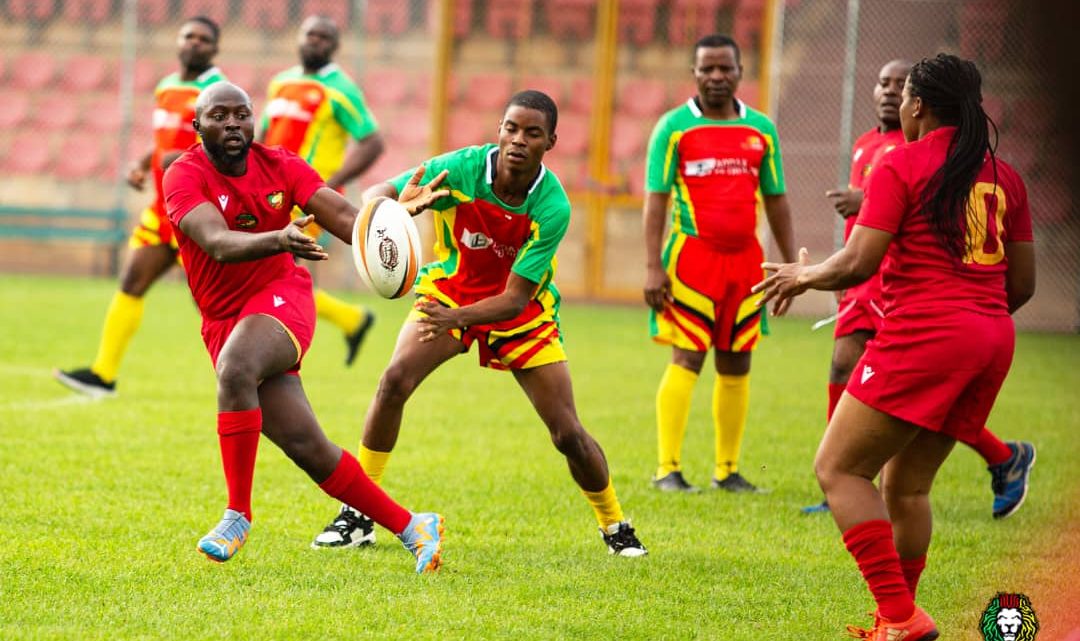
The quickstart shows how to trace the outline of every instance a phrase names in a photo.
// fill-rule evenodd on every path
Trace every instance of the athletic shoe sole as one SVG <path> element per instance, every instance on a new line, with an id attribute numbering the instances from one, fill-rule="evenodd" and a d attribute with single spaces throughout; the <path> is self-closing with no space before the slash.
<path id="1" fill-rule="evenodd" d="M 116 391 L 106 389 L 93 385 L 89 385 L 78 380 L 68 376 L 63 372 L 59 370 L 53 370 L 53 377 L 60 383 L 71 390 L 95 399 L 108 398 L 116 397 Z"/>

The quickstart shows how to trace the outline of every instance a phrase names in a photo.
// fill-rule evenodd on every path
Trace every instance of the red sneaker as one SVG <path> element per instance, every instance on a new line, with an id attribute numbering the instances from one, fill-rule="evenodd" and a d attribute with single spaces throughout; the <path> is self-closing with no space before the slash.
<path id="1" fill-rule="evenodd" d="M 874 612 L 874 625 L 872 629 L 868 630 L 848 625 L 847 630 L 849 635 L 854 638 L 870 641 L 932 641 L 940 637 L 933 620 L 924 610 L 916 606 L 912 616 L 904 622 L 894 622 L 881 617 L 879 613 Z"/>

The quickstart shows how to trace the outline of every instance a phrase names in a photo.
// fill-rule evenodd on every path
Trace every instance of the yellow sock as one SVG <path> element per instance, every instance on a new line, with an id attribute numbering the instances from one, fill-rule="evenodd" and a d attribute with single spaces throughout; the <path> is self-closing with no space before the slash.
<path id="1" fill-rule="evenodd" d="M 114 295 L 106 314 L 97 354 L 90 369 L 104 381 L 110 384 L 116 380 L 119 366 L 130 341 L 140 326 L 144 308 L 144 298 L 131 296 L 118 290 Z"/>
<path id="2" fill-rule="evenodd" d="M 716 466 L 714 475 L 717 480 L 722 480 L 730 474 L 738 471 L 738 462 L 742 440 L 745 428 L 749 402 L 749 374 L 738 376 L 718 374 L 715 382 L 712 407 L 715 429 Z"/>
<path id="3" fill-rule="evenodd" d="M 358 460 L 362 468 L 369 478 L 377 485 L 381 485 L 381 480 L 391 452 L 381 452 L 373 450 L 361 445 L 359 449 L 359 455 Z"/>
<path id="4" fill-rule="evenodd" d="M 601 492 L 590 492 L 581 490 L 593 509 L 600 526 L 605 529 L 609 526 L 624 521 L 623 513 L 610 478 L 607 486 Z"/>
<path id="5" fill-rule="evenodd" d="M 661 478 L 670 473 L 681 469 L 681 449 L 684 439 L 694 385 L 698 377 L 697 373 L 671 362 L 667 367 L 660 383 L 656 398 L 657 431 L 658 437 L 658 467 L 656 478 Z"/>
<path id="6" fill-rule="evenodd" d="M 316 310 L 318 317 L 326 319 L 338 327 L 346 334 L 352 334 L 360 327 L 367 315 L 367 310 L 352 305 L 332 296 L 321 289 L 315 289 L 315 297 Z"/>

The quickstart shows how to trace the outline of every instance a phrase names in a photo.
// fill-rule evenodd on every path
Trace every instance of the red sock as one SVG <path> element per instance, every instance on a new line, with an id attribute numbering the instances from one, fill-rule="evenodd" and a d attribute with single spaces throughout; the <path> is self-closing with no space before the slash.
<path id="1" fill-rule="evenodd" d="M 827 420 L 830 421 L 837 405 L 846 387 L 846 383 L 828 383 L 828 401 Z"/>
<path id="2" fill-rule="evenodd" d="M 1012 455 L 1012 451 L 1007 444 L 1002 441 L 988 429 L 984 427 L 980 432 L 976 442 L 971 445 L 984 459 L 988 466 L 998 465 L 1007 461 Z"/>
<path id="3" fill-rule="evenodd" d="M 877 604 L 879 614 L 890 621 L 906 621 L 913 614 L 915 605 L 904 576 L 893 540 L 893 534 L 891 522 L 883 520 L 872 520 L 857 524 L 842 534 L 845 545 L 856 561 Z"/>
<path id="4" fill-rule="evenodd" d="M 411 519 L 411 513 L 394 501 L 365 474 L 356 458 L 347 451 L 342 450 L 342 455 L 337 466 L 330 476 L 318 485 L 324 492 L 366 515 L 395 534 L 403 532 Z"/>
<path id="5" fill-rule="evenodd" d="M 918 583 L 926 564 L 926 555 L 912 559 L 900 559 L 901 568 L 910 593 L 913 601 L 915 597 Z"/>
<path id="6" fill-rule="evenodd" d="M 219 444 L 228 491 L 228 508 L 242 513 L 250 522 L 252 518 L 251 499 L 254 470 L 261 429 L 262 419 L 261 407 L 249 410 L 225 412 L 218 412 L 218 424 Z"/>

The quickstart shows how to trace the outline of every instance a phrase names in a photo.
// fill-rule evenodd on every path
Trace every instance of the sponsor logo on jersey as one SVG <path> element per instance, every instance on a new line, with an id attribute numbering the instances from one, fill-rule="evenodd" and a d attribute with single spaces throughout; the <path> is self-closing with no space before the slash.
<path id="1" fill-rule="evenodd" d="M 279 97 L 272 100 L 266 105 L 266 113 L 269 118 L 284 118 L 308 122 L 313 119 L 313 114 L 297 101 Z"/>
<path id="2" fill-rule="evenodd" d="M 277 308 L 285 304 L 286 301 L 281 297 L 277 295 L 273 295 L 273 307 Z"/>
<path id="3" fill-rule="evenodd" d="M 255 215 L 245 212 L 237 215 L 234 220 L 236 227 L 240 229 L 252 229 L 256 227 L 258 223 L 258 219 Z"/>
<path id="4" fill-rule="evenodd" d="M 219 195 L 218 200 L 220 207 L 223 213 L 225 212 L 229 199 L 229 195 Z"/>
<path id="5" fill-rule="evenodd" d="M 751 135 L 742 143 L 741 148 L 749 150 L 760 151 L 764 149 L 764 143 L 759 135 Z"/>
<path id="6" fill-rule="evenodd" d="M 979 628 L 985 641 L 1034 641 L 1039 630 L 1039 624 L 1029 598 L 1024 594 L 1000 592 L 991 599 L 980 620 Z"/>
<path id="7" fill-rule="evenodd" d="M 170 129 L 174 130 L 183 128 L 184 124 L 184 120 L 179 113 L 170 111 L 159 107 L 154 110 L 152 116 L 152 126 L 153 130 Z"/>
<path id="8" fill-rule="evenodd" d="M 861 383 L 865 384 L 868 380 L 874 376 L 876 372 L 872 368 L 870 365 L 864 365 L 864 367 L 861 376 Z"/>
<path id="9" fill-rule="evenodd" d="M 269 205 L 275 209 L 280 209 L 283 203 L 283 191 L 276 191 L 266 196 L 266 199 Z"/>
<path id="10" fill-rule="evenodd" d="M 461 245 L 468 248 L 476 250 L 491 249 L 500 259 L 505 258 L 515 258 L 518 250 L 517 247 L 499 243 L 481 232 L 470 232 L 466 227 L 463 231 L 460 241 Z"/>
<path id="11" fill-rule="evenodd" d="M 683 165 L 683 175 L 687 177 L 705 177 L 717 175 L 734 176 L 750 174 L 756 175 L 756 168 L 752 168 L 747 158 L 707 158 L 705 159 L 687 160 Z"/>

